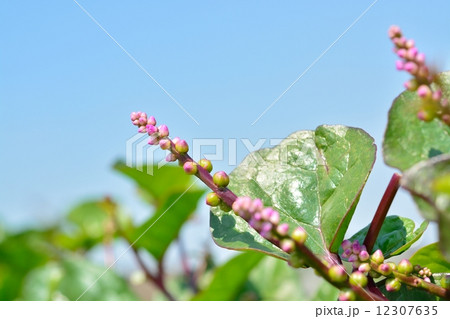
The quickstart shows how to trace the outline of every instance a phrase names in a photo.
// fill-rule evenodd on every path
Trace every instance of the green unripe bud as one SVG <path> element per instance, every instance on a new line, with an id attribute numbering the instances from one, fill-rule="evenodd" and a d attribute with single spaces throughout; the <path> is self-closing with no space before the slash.
<path id="1" fill-rule="evenodd" d="M 291 256 L 290 260 L 288 262 L 289 265 L 294 268 L 307 268 L 306 262 L 303 256 L 298 252 L 294 252 Z"/>
<path id="2" fill-rule="evenodd" d="M 307 234 L 305 230 L 300 226 L 299 226 L 292 232 L 291 237 L 291 238 L 299 244 L 303 244 L 306 240 L 307 238 Z"/>
<path id="3" fill-rule="evenodd" d="M 390 278 L 388 279 L 387 279 L 385 284 L 386 290 L 392 292 L 399 291 L 401 287 L 401 282 L 396 278 Z"/>
<path id="4" fill-rule="evenodd" d="M 368 263 L 361 263 L 358 268 L 359 271 L 364 273 L 368 273 L 371 269 L 370 264 Z"/>
<path id="5" fill-rule="evenodd" d="M 189 147 L 186 141 L 184 140 L 178 140 L 175 144 L 175 149 L 180 153 L 187 153 L 189 149 Z"/>
<path id="6" fill-rule="evenodd" d="M 450 288 L 450 275 L 445 275 L 441 278 L 440 283 L 441 287 L 446 288 L 446 289 Z"/>
<path id="7" fill-rule="evenodd" d="M 391 274 L 392 273 L 392 269 L 390 265 L 386 263 L 385 263 L 378 266 L 378 272 L 385 276 L 387 276 Z"/>
<path id="8" fill-rule="evenodd" d="M 343 266 L 338 265 L 334 265 L 329 269 L 328 274 L 330 278 L 333 282 L 340 283 L 345 282 L 347 279 L 347 275 Z"/>
<path id="9" fill-rule="evenodd" d="M 392 262 L 389 262 L 387 263 L 392 271 L 396 271 L 397 270 L 397 266 L 396 264 Z"/>
<path id="10" fill-rule="evenodd" d="M 408 275 L 413 271 L 413 267 L 410 261 L 406 259 L 403 259 L 398 265 L 398 271 L 403 274 Z"/>
<path id="11" fill-rule="evenodd" d="M 219 206 L 221 210 L 227 212 L 231 211 L 232 208 L 225 203 L 226 202 L 221 201 Z"/>
<path id="12" fill-rule="evenodd" d="M 350 276 L 349 281 L 351 285 L 357 286 L 364 287 L 367 285 L 368 281 L 367 277 L 363 273 L 359 271 L 354 271 Z"/>
<path id="13" fill-rule="evenodd" d="M 202 159 L 199 161 L 199 165 L 203 168 L 209 172 L 211 172 L 213 167 L 211 161 L 210 161 L 206 159 Z"/>
<path id="14" fill-rule="evenodd" d="M 207 205 L 214 207 L 219 205 L 221 201 L 220 197 L 216 194 L 216 193 L 212 192 L 208 194 L 207 193 L 206 200 Z"/>
<path id="15" fill-rule="evenodd" d="M 228 175 L 224 172 L 223 171 L 219 171 L 214 174 L 213 179 L 214 184 L 218 186 L 219 187 L 226 187 L 229 183 L 229 179 Z"/>
<path id="16" fill-rule="evenodd" d="M 356 296 L 354 292 L 353 291 L 349 289 L 345 289 L 345 290 L 340 291 L 339 296 L 339 301 L 354 301 L 356 300 Z"/>
<path id="17" fill-rule="evenodd" d="M 371 260 L 374 262 L 378 264 L 382 264 L 384 260 L 384 256 L 381 250 L 377 249 L 379 250 L 375 251 L 371 257 Z"/>

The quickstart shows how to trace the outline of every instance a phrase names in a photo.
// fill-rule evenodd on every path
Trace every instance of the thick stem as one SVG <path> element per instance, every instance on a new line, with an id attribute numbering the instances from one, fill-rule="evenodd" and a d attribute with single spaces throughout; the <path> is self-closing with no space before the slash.
<path id="1" fill-rule="evenodd" d="M 394 173 L 390 181 L 382 198 L 378 207 L 371 223 L 367 234 L 365 238 L 364 243 L 368 252 L 372 252 L 374 245 L 390 207 L 399 187 L 399 183 L 401 175 Z"/>

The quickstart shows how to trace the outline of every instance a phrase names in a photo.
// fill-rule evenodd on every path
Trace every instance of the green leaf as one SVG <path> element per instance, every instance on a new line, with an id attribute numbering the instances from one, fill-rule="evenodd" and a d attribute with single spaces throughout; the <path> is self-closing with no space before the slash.
<path id="1" fill-rule="evenodd" d="M 448 230 L 450 227 L 450 194 L 446 188 L 446 179 L 450 174 L 450 155 L 444 154 L 426 161 L 420 162 L 405 172 L 401 180 L 401 186 L 409 191 L 413 195 L 420 210 L 426 219 L 438 221 L 440 244 L 441 249 L 447 259 L 450 260 L 450 234 Z"/>
<path id="2" fill-rule="evenodd" d="M 271 301 L 295 301 L 304 300 L 306 299 L 305 290 L 305 283 L 307 282 L 306 273 L 298 270 L 287 265 L 285 261 L 275 258 L 264 258 L 251 272 L 248 278 L 254 288 L 257 292 L 260 300 Z"/>
<path id="3" fill-rule="evenodd" d="M 365 132 L 359 129 L 336 125 L 338 126 L 320 126 L 314 131 L 300 131 L 291 135 L 274 148 L 260 150 L 250 154 L 230 175 L 230 183 L 229 188 L 239 196 L 247 195 L 253 198 L 261 198 L 266 206 L 271 206 L 280 212 L 281 221 L 287 223 L 292 227 L 302 226 L 309 234 L 306 244 L 316 255 L 327 255 L 329 250 L 336 253 L 344 236 L 374 162 L 376 148 L 371 137 Z M 227 213 L 216 208 L 211 213 L 210 224 L 214 241 L 221 247 L 238 250 L 255 250 L 284 259 L 289 259 L 288 255 L 256 233 L 245 221 L 231 213 Z"/>
<path id="4" fill-rule="evenodd" d="M 413 243 L 414 243 L 422 236 L 428 225 L 428 221 L 424 221 L 415 231 L 415 223 L 410 219 L 404 217 L 394 216 L 388 216 L 384 221 L 373 248 L 372 252 L 378 249 L 381 250 L 386 258 L 398 255 L 410 248 Z M 357 240 L 361 243 L 363 243 L 370 226 L 370 223 L 350 238 L 351 242 Z"/>
<path id="5" fill-rule="evenodd" d="M 77 257 L 66 257 L 59 263 L 52 262 L 31 272 L 27 278 L 24 285 L 23 296 L 25 300 L 73 300 L 96 301 L 108 301 L 137 300 L 136 296 L 131 291 L 125 281 L 110 269 L 105 272 L 104 268 L 92 264 L 87 261 Z"/>
<path id="6" fill-rule="evenodd" d="M 11 235 L 4 234 L 4 238 L 0 243 L 0 300 L 14 300 L 18 298 L 21 292 L 23 280 L 28 273 L 35 268 L 44 265 L 52 256 L 52 252 L 49 242 L 54 233 L 52 229 L 41 231 L 31 230 Z"/>
<path id="7" fill-rule="evenodd" d="M 204 193 L 204 190 L 191 190 L 178 193 L 174 193 L 169 196 L 161 207 L 144 223 L 133 232 L 131 236 L 131 241 L 136 241 L 135 246 L 147 249 L 156 259 L 161 260 L 172 241 L 176 239 L 181 228 L 195 210 L 199 200 Z"/>
<path id="8" fill-rule="evenodd" d="M 440 251 L 437 243 L 434 243 L 421 248 L 410 258 L 411 263 L 420 265 L 422 267 L 428 267 L 432 273 L 450 273 L 450 263 L 445 259 Z"/>
<path id="9" fill-rule="evenodd" d="M 247 252 L 238 255 L 216 269 L 213 277 L 208 287 L 203 290 L 194 297 L 193 300 L 212 301 L 229 301 L 236 300 L 236 298 L 246 283 L 250 272 L 262 259 L 264 255 L 252 252 Z"/>
<path id="10" fill-rule="evenodd" d="M 389 112 L 388 123 L 383 142 L 383 151 L 384 159 L 387 165 L 398 168 L 402 171 L 408 169 L 421 161 L 426 160 L 437 155 L 450 153 L 450 127 L 438 119 L 428 122 L 423 122 L 417 118 L 417 113 L 419 109 L 421 101 L 415 92 L 405 91 L 395 99 Z M 450 97 L 450 72 L 446 72 L 439 75 L 444 96 Z"/>
<path id="11" fill-rule="evenodd" d="M 172 193 L 183 193 L 193 182 L 192 176 L 186 174 L 181 167 L 177 166 L 166 165 L 159 168 L 155 166 L 150 167 L 144 166 L 141 172 L 135 168 L 127 166 L 125 163 L 119 161 L 114 165 L 114 169 L 133 179 L 149 199 L 158 207 L 162 205 Z M 152 172 L 152 174 L 148 174 L 147 172 Z"/>
<path id="12" fill-rule="evenodd" d="M 99 243 L 103 242 L 108 239 L 111 240 L 116 234 L 116 223 L 118 223 L 120 228 L 125 231 L 129 231 L 132 226 L 130 217 L 120 211 L 115 203 L 109 197 L 101 200 L 92 200 L 81 203 L 70 210 L 67 219 L 74 227 L 70 233 L 61 233 L 57 234 L 55 239 L 58 244 L 68 249 L 76 250 L 82 248 L 89 249 Z"/>
<path id="13" fill-rule="evenodd" d="M 323 281 L 318 288 L 316 294 L 312 301 L 336 301 L 338 298 L 339 294 L 339 290 L 328 282 L 324 280 Z"/>
<path id="14" fill-rule="evenodd" d="M 426 291 L 420 289 L 407 287 L 406 285 L 402 285 L 399 291 L 395 292 L 391 292 L 387 291 L 384 284 L 378 286 L 380 290 L 390 301 L 436 301 L 439 299 L 435 295 L 431 294 Z"/>

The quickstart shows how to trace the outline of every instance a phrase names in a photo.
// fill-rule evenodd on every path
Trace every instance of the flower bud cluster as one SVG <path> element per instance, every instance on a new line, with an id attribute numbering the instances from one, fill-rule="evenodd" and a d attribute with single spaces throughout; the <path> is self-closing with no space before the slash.
<path id="1" fill-rule="evenodd" d="M 152 116 L 148 117 L 146 113 L 142 112 L 132 112 L 130 117 L 133 125 L 138 126 L 138 132 L 142 133 L 146 133 L 150 136 L 148 144 L 153 145 L 158 145 L 164 150 L 169 150 L 170 153 L 166 156 L 166 161 L 173 162 L 179 159 L 180 155 L 186 154 L 189 150 L 189 144 L 184 140 L 176 137 L 171 140 L 169 137 L 169 128 L 165 125 L 156 126 L 156 119 Z M 197 163 L 191 160 L 184 163 L 183 168 L 186 173 L 190 175 L 195 175 L 198 171 L 198 164 L 210 173 L 212 170 L 212 165 L 210 161 L 206 159 L 202 159 Z"/>
<path id="2" fill-rule="evenodd" d="M 432 273 L 429 268 L 425 267 L 421 267 L 418 265 L 417 264 L 414 268 L 415 272 L 427 282 L 431 282 L 430 276 L 431 278 L 432 274 Z"/>
<path id="3" fill-rule="evenodd" d="M 391 26 L 387 32 L 394 45 L 394 51 L 400 59 L 396 63 L 396 68 L 407 72 L 414 77 L 405 83 L 405 88 L 411 91 L 415 91 L 422 100 L 419 112 L 417 113 L 418 119 L 425 121 L 430 121 L 437 117 L 450 126 L 450 110 L 448 100 L 442 97 L 442 91 L 440 88 L 434 89 L 431 84 L 435 81 L 435 76 L 430 70 L 425 63 L 425 54 L 418 52 L 414 40 L 405 38 L 398 26 Z"/>
<path id="4" fill-rule="evenodd" d="M 251 227 L 255 229 L 262 236 L 281 248 L 284 252 L 291 253 L 294 251 L 297 244 L 301 245 L 306 241 L 307 235 L 305 230 L 300 226 L 292 230 L 291 230 L 289 225 L 285 223 L 280 223 L 280 214 L 272 208 L 264 206 L 260 198 L 252 199 L 246 196 L 237 198 L 232 207 L 234 213 L 247 221 Z"/>
<path id="5" fill-rule="evenodd" d="M 344 240 L 341 245 L 342 249 L 343 249 L 342 258 L 347 261 L 352 263 L 354 269 L 359 269 L 360 266 L 363 273 L 367 267 L 367 263 L 370 257 L 365 246 L 360 244 L 358 240 L 352 242 L 349 240 Z"/>
<path id="6" fill-rule="evenodd" d="M 146 133 L 150 136 L 148 144 L 153 145 L 161 144 L 160 145 L 162 149 L 170 149 L 170 142 L 167 138 L 169 135 L 169 131 L 167 126 L 165 125 L 156 126 L 156 120 L 153 116 L 147 117 L 147 114 L 144 112 L 132 112 L 130 117 L 133 125 L 138 126 L 138 133 Z"/>

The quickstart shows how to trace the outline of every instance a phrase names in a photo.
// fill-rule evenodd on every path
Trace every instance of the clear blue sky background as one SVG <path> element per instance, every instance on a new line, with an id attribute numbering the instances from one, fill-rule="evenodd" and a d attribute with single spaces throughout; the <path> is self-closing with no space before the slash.
<path id="1" fill-rule="evenodd" d="M 387 29 L 392 24 L 400 25 L 408 37 L 414 37 L 419 48 L 444 69 L 448 69 L 450 52 L 448 15 L 450 5 L 449 1 L 378 1 L 254 126 L 250 125 L 373 1 L 97 1 L 79 0 L 80 4 L 156 79 L 201 123 L 197 126 L 72 0 L 52 1 L 1 1 L 0 6 L 1 49 L 0 54 L 0 222 L 17 229 L 26 225 L 44 224 L 56 219 L 80 200 L 106 194 L 113 195 L 137 215 L 145 209 L 137 203 L 133 184 L 110 169 L 113 161 L 125 157 L 125 141 L 136 133 L 129 120 L 129 113 L 134 110 L 145 110 L 168 124 L 173 134 L 187 138 L 249 138 L 254 144 L 260 138 L 279 138 L 301 129 L 312 129 L 321 124 L 344 124 L 363 128 L 372 135 L 380 147 L 391 101 L 401 92 L 407 76 L 396 71 Z M 390 177 L 394 170 L 385 167 L 379 151 L 378 160 L 361 200 L 351 232 L 368 223 Z M 395 202 L 392 212 L 421 221 L 420 217 L 406 194 L 401 193 Z M 199 211 L 202 233 L 207 238 L 207 208 Z M 244 147 L 238 142 L 238 160 L 246 155 Z M 231 170 L 226 161 L 215 163 L 216 168 Z M 432 227 L 426 240 L 435 239 Z"/>

